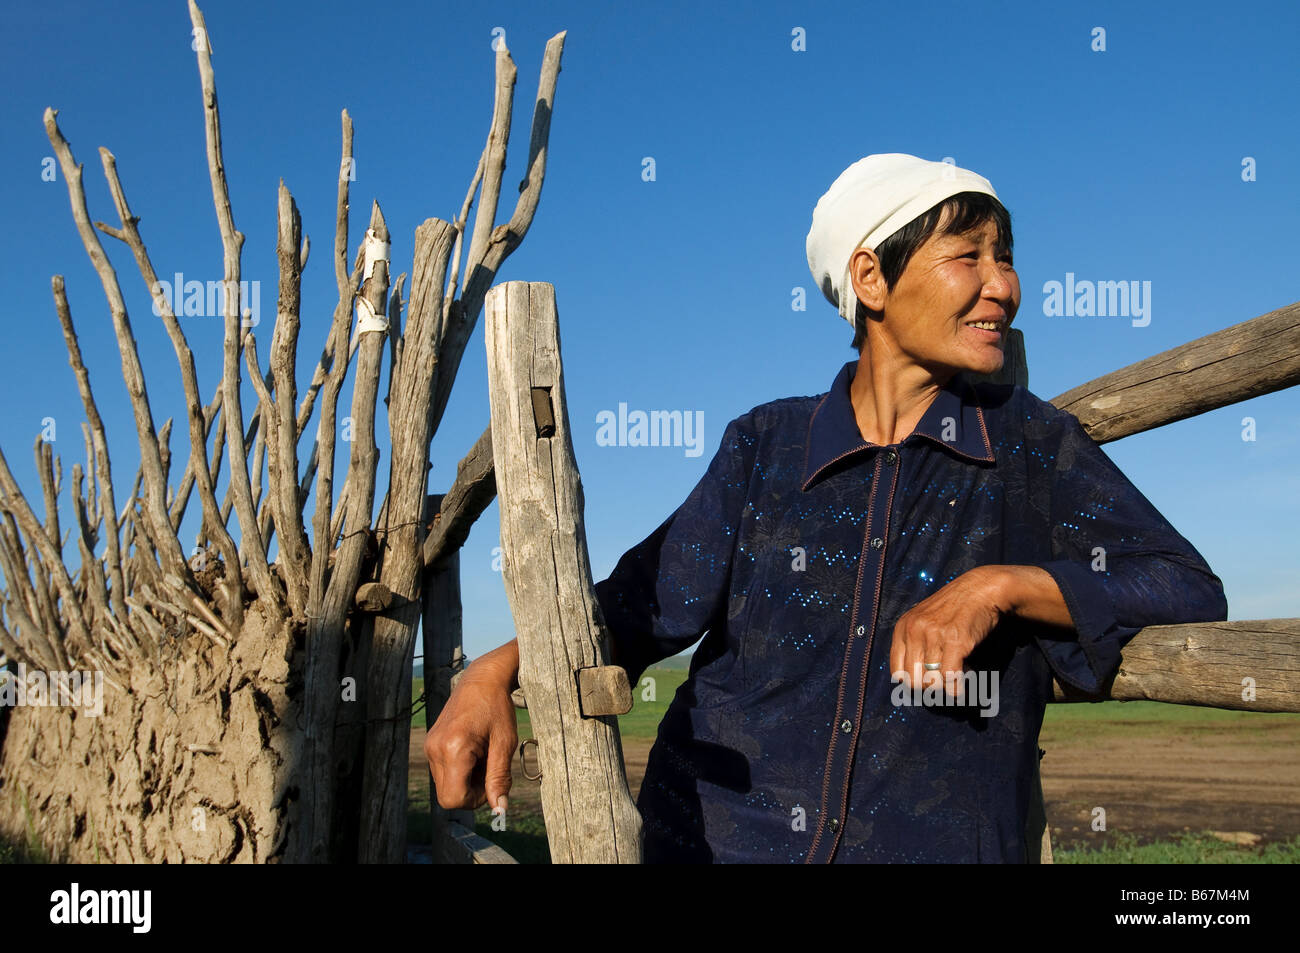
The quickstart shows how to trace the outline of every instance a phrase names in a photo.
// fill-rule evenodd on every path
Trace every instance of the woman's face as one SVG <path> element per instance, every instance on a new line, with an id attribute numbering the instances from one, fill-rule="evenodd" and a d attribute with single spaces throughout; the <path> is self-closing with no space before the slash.
<path id="1" fill-rule="evenodd" d="M 1020 305 L 1020 285 L 1009 251 L 998 255 L 995 249 L 996 225 L 990 220 L 964 235 L 933 234 L 913 255 L 891 293 L 886 291 L 883 276 L 867 283 L 861 296 L 867 305 L 885 316 L 876 326 L 884 333 L 888 349 L 929 370 L 937 377 L 948 377 L 955 371 L 968 370 L 978 374 L 993 374 L 1002 367 L 1007 330 Z M 998 322 L 995 330 L 978 329 L 973 323 L 987 321 Z M 855 263 L 854 285 L 864 271 Z M 880 347 L 879 336 L 867 346 Z"/>

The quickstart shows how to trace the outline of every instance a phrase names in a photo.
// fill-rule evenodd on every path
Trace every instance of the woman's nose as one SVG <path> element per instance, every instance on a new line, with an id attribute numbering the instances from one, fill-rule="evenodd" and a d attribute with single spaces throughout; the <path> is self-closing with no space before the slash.
<path id="1" fill-rule="evenodd" d="M 984 266 L 982 274 L 985 290 L 997 298 L 1009 301 L 1013 297 L 1015 290 L 1018 286 L 1018 277 L 1013 269 L 1004 269 L 998 262 L 990 262 Z"/>

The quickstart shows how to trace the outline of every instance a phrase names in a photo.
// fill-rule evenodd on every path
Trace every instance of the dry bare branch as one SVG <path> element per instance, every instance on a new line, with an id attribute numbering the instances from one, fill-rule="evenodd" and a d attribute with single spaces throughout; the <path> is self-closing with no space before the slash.
<path id="1" fill-rule="evenodd" d="M 0 657 L 0 665 L 7 665 L 10 660 L 20 661 L 26 663 L 34 663 L 39 666 L 32 654 L 26 651 L 4 625 L 2 615 L 0 614 Z"/>
<path id="2" fill-rule="evenodd" d="M 299 435 L 304 431 L 311 414 L 317 393 L 327 382 L 335 367 L 334 346 L 338 335 L 332 325 L 327 350 L 323 353 L 313 377 L 313 381 L 300 405 L 297 419 Z M 318 421 L 317 433 L 299 484 L 299 494 L 304 503 L 317 474 L 320 448 L 320 425 Z M 361 281 L 362 269 L 361 248 L 359 248 L 350 284 L 353 296 Z M 341 379 L 345 378 L 354 350 L 350 345 L 347 353 L 348 359 L 340 370 Z M 348 336 L 350 322 L 343 321 L 341 335 Z M 349 301 L 347 308 L 349 314 L 352 306 Z"/>
<path id="3" fill-rule="evenodd" d="M 82 474 L 80 464 L 75 464 L 73 472 L 74 493 L 73 498 L 74 517 L 78 527 L 78 547 L 81 559 L 81 587 L 83 600 L 88 602 L 92 609 L 91 626 L 107 625 L 110 614 L 106 584 L 99 560 L 94 556 L 95 534 L 87 519 L 84 501 L 81 496 Z"/>
<path id="4" fill-rule="evenodd" d="M 375 442 L 375 409 L 386 330 L 366 330 L 365 313 L 383 315 L 388 296 L 389 260 L 377 256 L 388 252 L 389 233 L 379 205 L 374 203 L 368 231 L 365 270 L 369 271 L 358 298 L 358 337 L 361 341 L 353 392 L 351 453 L 348 473 L 351 489 L 347 510 L 345 539 L 339 550 L 328 589 L 326 603 L 326 618 L 336 613 L 341 621 L 359 580 L 366 544 L 370 531 L 379 454 Z"/>
<path id="5" fill-rule="evenodd" d="M 520 185 L 520 192 L 510 223 L 493 228 L 480 256 L 468 258 L 464 293 L 452 304 L 440 341 L 433 404 L 431 410 L 432 432 L 437 433 L 465 349 L 481 311 L 484 297 L 502 263 L 523 240 L 536 213 L 544 179 L 548 148 L 550 122 L 566 31 L 561 31 L 548 41 L 544 54 L 533 117 L 527 173 Z"/>
<path id="6" fill-rule="evenodd" d="M 390 371 L 388 388 L 384 398 L 385 407 L 388 408 L 391 393 L 392 371 L 397 367 L 400 353 L 399 345 L 403 333 L 402 328 L 402 310 L 403 304 L 402 293 L 407 273 L 403 272 L 398 277 L 390 294 L 388 310 L 389 326 Z"/>
<path id="7" fill-rule="evenodd" d="M 46 108 L 44 119 L 47 135 L 59 160 L 67 184 L 73 215 L 84 246 L 99 276 L 109 303 L 122 361 L 123 375 L 131 401 L 141 453 L 141 466 L 147 491 L 144 498 L 144 513 L 159 537 L 170 526 L 166 513 L 166 488 L 161 461 L 161 453 L 149 404 L 146 385 L 127 310 L 116 275 L 104 252 L 89 218 L 82 181 L 82 167 L 75 163 L 69 146 L 57 126 L 55 109 Z M 165 565 L 189 581 L 190 577 L 179 543 L 173 534 L 166 534 L 172 538 L 163 542 L 160 557 Z"/>
<path id="8" fill-rule="evenodd" d="M 215 474 L 207 469 L 206 441 L 208 425 L 224 392 L 220 384 L 210 412 L 201 407 L 194 356 L 169 300 L 165 295 L 138 227 L 140 219 L 132 213 L 117 171 L 115 158 L 109 150 L 100 148 L 101 160 L 121 224 L 120 237 L 131 249 L 139 270 L 175 351 L 182 382 L 190 442 L 189 459 L 174 501 L 169 509 L 169 523 L 175 531 L 179 526 L 192 485 L 197 482 L 204 523 L 209 537 L 215 540 L 227 562 L 238 560 L 236 545 L 220 515 L 215 496 Z M 232 625 L 239 625 L 242 618 L 242 605 L 239 588 L 227 585 L 225 613 Z"/>
<path id="9" fill-rule="evenodd" d="M 6 649 L 9 654 L 46 668 L 65 668 L 66 657 L 62 653 L 61 632 L 49 625 L 43 618 L 41 607 L 26 569 L 19 535 L 11 513 L 5 509 L 5 522 L 0 523 L 0 566 L 8 583 L 7 609 L 14 617 L 22 639 L 15 644 L 17 652 Z"/>
<path id="10" fill-rule="evenodd" d="M 258 412 L 257 417 L 257 423 L 252 450 L 251 481 L 251 492 L 254 509 L 261 507 L 262 497 L 262 476 L 264 468 L 264 458 L 269 420 L 264 412 Z M 270 540 L 264 525 L 264 521 L 258 516 L 259 534 L 269 552 Z"/>
<path id="11" fill-rule="evenodd" d="M 86 453 L 86 469 L 87 483 L 85 499 L 86 516 L 89 523 L 97 533 L 100 520 L 97 502 L 97 484 L 95 472 L 95 461 L 93 447 L 93 440 L 90 427 L 86 421 L 82 421 L 81 425 Z M 62 282 L 60 277 L 58 286 L 62 288 Z M 57 309 L 57 295 L 56 297 L 56 311 Z"/>
<path id="12" fill-rule="evenodd" d="M 504 42 L 499 42 L 496 54 L 496 76 L 493 118 L 481 162 L 483 169 L 481 199 L 475 214 L 475 220 L 467 255 L 467 282 L 473 275 L 475 267 L 481 263 L 496 219 L 502 181 L 505 169 L 512 114 L 514 85 L 517 77 L 517 70 Z"/>
<path id="13" fill-rule="evenodd" d="M 39 434 L 34 445 L 36 467 L 42 487 L 46 517 L 44 529 L 50 541 L 57 550 L 61 550 L 57 495 L 58 490 L 53 470 L 51 445 Z"/>
<path id="14" fill-rule="evenodd" d="M 170 506 L 172 497 L 169 482 L 171 455 L 169 443 L 174 418 L 168 417 L 158 432 L 158 436 L 160 451 L 160 457 L 164 480 L 164 485 L 169 487 L 167 505 Z"/>
<path id="15" fill-rule="evenodd" d="M 223 404 L 227 421 L 225 429 L 230 459 L 230 482 L 241 535 L 241 550 L 246 556 L 255 589 L 271 615 L 280 614 L 278 585 L 269 568 L 266 549 L 259 530 L 249 477 L 247 453 L 243 435 L 238 352 L 242 340 L 239 286 L 243 235 L 235 229 L 224 169 L 218 102 L 208 42 L 195 43 L 202 86 L 209 173 L 223 248 L 224 278 Z M 207 33 L 204 17 L 194 0 L 188 0 L 192 26 L 206 39 Z M 241 426 L 230 426 L 230 420 L 241 421 Z M 233 569 L 237 578 L 240 574 L 237 564 Z"/>
<path id="16" fill-rule="evenodd" d="M 452 302 L 456 299 L 456 294 L 458 289 L 463 240 L 469 212 L 472 206 L 474 196 L 482 177 L 487 155 L 492 146 L 492 130 L 495 126 L 495 108 L 494 121 L 489 131 L 488 140 L 481 155 L 459 215 L 453 224 L 457 231 L 451 259 L 452 267 L 447 290 L 444 296 L 443 322 L 446 322 Z M 498 74 L 500 71 L 500 59 L 498 59 Z"/>
<path id="17" fill-rule="evenodd" d="M 82 608 L 56 545 L 44 532 L 13 477 L 4 454 L 0 450 L 0 491 L 3 495 L 3 506 L 17 522 L 28 541 L 36 548 L 28 551 L 33 556 L 38 552 L 42 554 L 64 600 L 68 631 L 78 644 L 89 647 L 92 643 Z"/>
<path id="18" fill-rule="evenodd" d="M 216 471 L 208 466 L 206 449 L 207 441 L 211 437 L 213 421 L 220 409 L 222 386 L 219 380 L 213 401 L 204 407 L 201 421 L 202 435 L 197 445 L 201 448 L 196 455 L 193 446 L 194 436 L 191 430 L 191 455 L 178 488 L 175 500 L 169 510 L 169 516 L 174 530 L 178 530 L 187 508 L 192 489 L 196 481 L 196 472 L 208 472 L 211 485 L 215 485 Z M 214 512 L 211 519 L 219 519 L 219 512 Z M 217 441 L 219 446 L 221 442 L 220 435 Z M 213 499 L 215 507 L 215 490 Z M 219 456 L 215 461 L 219 463 Z"/>
<path id="19" fill-rule="evenodd" d="M 333 478 L 337 399 L 346 369 L 352 304 L 360 279 L 360 260 L 351 281 L 346 272 L 349 178 L 345 171 L 352 159 L 353 129 L 349 113 L 342 110 L 342 155 L 338 185 L 334 262 L 339 299 L 334 314 L 330 335 L 333 351 L 322 390 L 322 406 L 312 456 L 318 470 L 316 485 L 316 512 L 312 522 L 314 539 L 308 601 L 308 617 L 320 617 L 326 594 L 326 568 L 333 541 L 328 539 L 333 503 Z M 309 461 L 309 473 L 313 468 Z"/>
<path id="20" fill-rule="evenodd" d="M 278 563 L 284 575 L 290 607 L 300 617 L 306 610 L 307 586 L 306 568 L 311 551 L 302 523 L 302 499 L 299 495 L 297 445 L 299 433 L 295 414 L 296 392 L 296 355 L 300 327 L 301 277 L 309 249 L 309 240 L 302 232 L 301 217 L 290 193 L 281 179 L 278 195 L 277 217 L 278 225 L 277 254 L 279 265 L 277 316 L 269 357 L 270 372 L 275 384 L 275 403 L 271 409 L 276 418 L 275 439 L 270 451 L 269 464 L 272 477 L 272 502 L 280 548 Z"/>

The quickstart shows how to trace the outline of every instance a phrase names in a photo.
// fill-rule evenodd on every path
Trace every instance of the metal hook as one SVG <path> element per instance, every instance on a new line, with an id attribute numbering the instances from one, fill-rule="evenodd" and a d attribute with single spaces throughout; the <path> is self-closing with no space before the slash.
<path id="1" fill-rule="evenodd" d="M 525 759 L 525 748 L 529 744 L 537 745 L 537 740 L 530 738 L 521 742 L 519 749 L 519 757 L 521 766 L 521 770 L 525 778 L 532 781 L 540 781 L 542 774 L 540 767 L 536 776 L 530 775 L 527 770 Z"/>

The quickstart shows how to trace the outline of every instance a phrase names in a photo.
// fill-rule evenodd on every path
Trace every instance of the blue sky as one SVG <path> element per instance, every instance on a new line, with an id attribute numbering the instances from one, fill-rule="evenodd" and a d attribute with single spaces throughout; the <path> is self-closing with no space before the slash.
<path id="1" fill-rule="evenodd" d="M 567 29 L 544 191 L 533 229 L 497 277 L 555 284 L 570 416 L 583 481 L 592 569 L 598 579 L 675 509 L 702 475 L 729 419 L 773 398 L 823 393 L 850 351 L 851 329 L 813 287 L 803 248 L 814 203 L 844 167 L 867 153 L 901 152 L 954 161 L 989 178 L 1012 214 L 1032 391 L 1046 400 L 1111 370 L 1296 301 L 1300 151 L 1294 42 L 1300 18 L 1296 4 L 1264 1 L 1240 11 L 1214 3 L 804 4 L 388 3 L 280 3 L 210 2 L 203 6 L 212 40 L 235 225 L 244 232 L 243 277 L 262 281 L 259 347 L 264 368 L 275 301 L 275 197 L 281 176 L 295 196 L 314 249 L 304 280 L 299 386 L 307 383 L 336 299 L 330 259 L 342 108 L 356 125 L 351 249 L 361 240 L 371 199 L 379 200 L 392 231 L 394 271 L 410 271 L 413 229 L 426 218 L 456 215 L 486 136 L 493 101 L 493 29 L 502 28 L 518 69 L 512 141 L 499 218 L 508 217 L 522 172 L 541 56 L 548 37 Z M 128 488 L 139 458 L 108 308 L 72 223 L 65 183 L 41 181 L 42 158 L 53 154 L 40 120 L 51 105 L 84 170 L 92 218 L 116 221 L 96 150 L 110 148 L 160 275 L 220 279 L 221 249 L 208 182 L 199 83 L 185 2 L 51 3 L 14 5 L 1 40 L 0 167 L 0 253 L 9 299 L 7 373 L 0 377 L 0 444 L 30 500 L 40 500 L 30 447 L 51 416 L 66 480 L 83 454 L 80 402 L 52 302 L 49 276 L 62 273 L 110 442 L 119 495 Z M 1106 451 L 1223 577 L 1233 620 L 1299 615 L 1300 393 L 1290 389 L 1107 445 Z M 125 289 L 157 423 L 176 416 L 174 477 L 188 454 L 176 358 L 126 248 L 104 238 Z M 461 554 L 466 654 L 474 657 L 514 635 L 501 575 L 492 568 L 500 529 L 493 503 Z M 432 448 L 431 490 L 442 491 L 489 418 L 481 321 Z M 1081 279 L 1151 282 L 1151 319 L 1046 316 L 1042 286 L 1070 274 Z M 626 407 L 702 412 L 704 449 L 598 446 L 596 416 Z M 220 376 L 221 320 L 183 318 L 207 400 Z M 192 547 L 199 505 L 193 500 L 181 540 Z M 794 288 L 807 290 L 807 310 L 792 310 Z M 1242 441 L 1245 416 L 1256 420 L 1257 440 Z M 1257 181 L 1242 181 L 1244 158 L 1254 158 Z M 1092 50 L 1095 27 L 1105 28 L 1105 51 Z M 643 179 L 644 158 L 654 158 L 655 180 Z"/>

